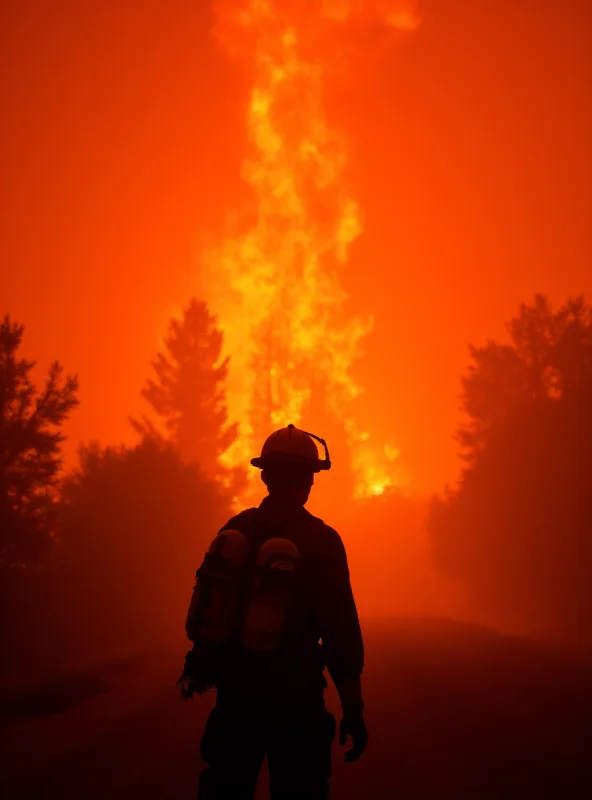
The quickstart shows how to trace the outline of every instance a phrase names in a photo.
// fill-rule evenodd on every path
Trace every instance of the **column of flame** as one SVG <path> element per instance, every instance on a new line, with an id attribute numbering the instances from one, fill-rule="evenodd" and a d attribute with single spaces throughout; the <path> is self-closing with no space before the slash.
<path id="1" fill-rule="evenodd" d="M 253 76 L 247 118 L 250 153 L 242 175 L 253 191 L 254 204 L 235 231 L 228 234 L 217 251 L 210 254 L 205 266 L 209 302 L 224 332 L 226 352 L 231 356 L 226 398 L 230 418 L 239 422 L 239 437 L 222 458 L 225 466 L 245 465 L 271 429 L 291 423 L 299 425 L 314 385 L 322 384 L 327 407 L 343 424 L 351 454 L 357 496 L 379 494 L 395 482 L 395 449 L 374 449 L 352 411 L 352 403 L 361 391 L 350 371 L 360 352 L 361 341 L 372 328 L 372 321 L 344 316 L 345 293 L 339 274 L 348 257 L 350 246 L 362 230 L 360 209 L 345 189 L 347 149 L 344 137 L 330 127 L 326 118 L 323 95 L 328 61 L 327 42 L 336 43 L 336 36 L 326 37 L 335 27 L 374 15 L 393 27 L 410 28 L 413 19 L 407 7 L 391 0 L 369 3 L 347 0 L 224 0 L 217 4 L 218 34 L 230 51 L 242 54 Z"/>

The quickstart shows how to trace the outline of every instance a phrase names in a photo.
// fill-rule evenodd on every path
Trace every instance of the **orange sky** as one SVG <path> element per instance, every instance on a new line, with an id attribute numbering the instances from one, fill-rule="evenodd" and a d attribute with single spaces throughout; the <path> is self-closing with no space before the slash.
<path id="1" fill-rule="evenodd" d="M 343 277 L 356 310 L 374 312 L 377 325 L 357 372 L 368 391 L 363 404 L 376 434 L 395 438 L 418 489 L 437 489 L 455 477 L 458 467 L 452 433 L 458 420 L 459 378 L 467 363 L 467 342 L 503 335 L 503 322 L 537 290 L 561 302 L 568 293 L 585 293 L 592 302 L 592 159 L 589 143 L 592 139 L 592 5 L 582 0 L 555 3 L 532 0 L 422 0 L 423 25 L 369 72 L 332 96 L 331 118 L 351 138 L 351 190 L 361 203 L 366 227 Z M 11 1 L 1 5 L 2 190 L 0 308 L 27 325 L 25 353 L 45 365 L 55 357 L 81 376 L 81 407 L 69 426 L 71 450 L 80 439 L 133 440 L 126 416 L 141 411 L 139 396 L 157 342 L 171 310 L 185 303 L 197 285 L 198 262 L 205 238 L 221 239 L 225 216 L 246 194 L 239 173 L 245 142 L 246 81 L 238 65 L 228 61 L 211 36 L 212 20 L 206 0 L 97 0 Z"/>

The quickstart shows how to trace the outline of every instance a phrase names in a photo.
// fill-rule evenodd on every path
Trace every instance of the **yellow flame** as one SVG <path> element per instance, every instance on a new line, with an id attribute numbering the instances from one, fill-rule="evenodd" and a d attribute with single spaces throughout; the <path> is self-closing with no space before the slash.
<path id="1" fill-rule="evenodd" d="M 222 0 L 217 5 L 219 37 L 231 52 L 244 56 L 253 76 L 247 115 L 250 155 L 243 167 L 243 177 L 254 193 L 253 207 L 245 213 L 241 226 L 228 234 L 217 251 L 209 254 L 205 269 L 208 298 L 224 332 L 226 349 L 231 358 L 226 393 L 230 418 L 239 422 L 239 437 L 221 459 L 226 467 L 245 465 L 258 450 L 264 437 L 274 428 L 301 421 L 315 385 L 322 385 L 327 407 L 343 425 L 351 453 L 357 497 L 378 495 L 395 482 L 394 462 L 399 453 L 376 450 L 354 416 L 352 404 L 361 391 L 350 370 L 361 353 L 361 342 L 371 329 L 373 320 L 348 316 L 344 305 L 347 298 L 339 276 L 352 244 L 362 231 L 361 209 L 346 189 L 347 148 L 345 138 L 328 125 L 323 100 L 329 50 L 321 45 L 330 34 L 334 45 L 338 40 L 334 29 L 350 21 L 379 18 L 384 26 L 412 27 L 412 7 L 402 1 L 314 0 L 304 4 L 296 0 Z"/>

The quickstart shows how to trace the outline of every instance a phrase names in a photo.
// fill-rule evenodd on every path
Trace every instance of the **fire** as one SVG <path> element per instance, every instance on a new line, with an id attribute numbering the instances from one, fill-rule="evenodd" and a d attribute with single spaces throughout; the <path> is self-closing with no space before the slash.
<path id="1" fill-rule="evenodd" d="M 243 168 L 243 176 L 253 192 L 253 206 L 205 262 L 207 296 L 224 332 L 226 349 L 230 357 L 227 398 L 230 419 L 239 421 L 240 436 L 222 458 L 225 466 L 246 465 L 272 428 L 301 422 L 315 387 L 321 386 L 328 410 L 342 423 L 349 446 L 358 497 L 379 495 L 396 483 L 397 450 L 375 447 L 354 414 L 354 402 L 362 391 L 350 370 L 361 354 L 362 341 L 372 328 L 372 320 L 347 315 L 340 273 L 348 258 L 351 245 L 362 231 L 362 215 L 357 202 L 349 195 L 346 184 L 347 144 L 345 137 L 331 127 L 325 113 L 324 94 L 328 75 L 338 67 L 338 44 L 345 31 L 367 22 L 409 31 L 417 23 L 410 6 L 401 0 L 306 0 L 222 0 L 216 4 L 219 37 L 230 52 L 240 56 L 248 66 L 253 80 L 247 114 L 250 154 Z"/>

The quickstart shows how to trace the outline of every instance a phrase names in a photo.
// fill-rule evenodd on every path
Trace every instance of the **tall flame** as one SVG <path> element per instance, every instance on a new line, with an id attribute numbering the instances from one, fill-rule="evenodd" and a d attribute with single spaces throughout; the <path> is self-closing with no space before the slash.
<path id="1" fill-rule="evenodd" d="M 229 233 L 216 253 L 210 253 L 205 270 L 209 302 L 222 327 L 230 363 L 227 390 L 229 417 L 239 423 L 239 438 L 223 456 L 225 466 L 245 465 L 260 446 L 262 439 L 275 427 L 300 423 L 315 386 L 322 385 L 326 407 L 342 423 L 351 453 L 356 497 L 380 494 L 395 482 L 396 449 L 372 447 L 369 434 L 356 419 L 352 404 L 361 391 L 350 370 L 361 353 L 361 341 L 372 328 L 372 320 L 346 316 L 344 305 L 347 297 L 339 275 L 348 258 L 350 246 L 362 231 L 360 207 L 346 190 L 347 143 L 344 137 L 330 127 L 325 113 L 324 94 L 327 75 L 338 66 L 338 45 L 347 28 L 367 21 L 407 31 L 417 24 L 410 5 L 402 0 L 221 0 L 216 4 L 219 37 L 229 51 L 245 59 L 253 77 L 247 116 L 250 153 L 242 172 L 254 195 L 253 208 L 242 218 L 240 229 Z"/>

